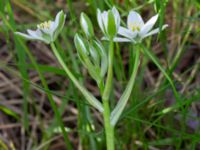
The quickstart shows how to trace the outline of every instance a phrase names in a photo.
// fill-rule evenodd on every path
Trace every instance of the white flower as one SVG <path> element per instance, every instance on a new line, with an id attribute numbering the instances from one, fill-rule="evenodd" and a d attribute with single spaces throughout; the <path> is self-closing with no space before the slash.
<path id="1" fill-rule="evenodd" d="M 115 37 L 117 33 L 120 26 L 120 16 L 118 10 L 114 7 L 113 6 L 112 10 L 105 11 L 101 12 L 98 8 L 97 13 L 97 20 L 100 27 L 100 28 L 104 34 L 107 39 L 111 39 Z"/>
<path id="2" fill-rule="evenodd" d="M 65 18 L 66 16 L 63 11 L 60 11 L 56 16 L 55 21 L 47 21 L 42 23 L 38 25 L 37 24 L 37 29 L 35 31 L 33 30 L 28 29 L 27 32 L 29 34 L 25 34 L 20 32 L 15 32 L 15 34 L 16 34 L 24 38 L 24 39 L 31 40 L 39 40 L 46 43 L 46 44 L 50 44 L 50 43 L 55 41 L 61 31 L 63 27 L 65 22 Z"/>
<path id="3" fill-rule="evenodd" d="M 119 42 L 131 42 L 135 43 L 139 42 L 143 39 L 151 35 L 153 35 L 161 31 L 159 30 L 161 29 L 157 28 L 153 30 L 152 29 L 156 22 L 158 18 L 158 14 L 154 16 L 149 20 L 145 23 L 144 22 L 142 18 L 138 13 L 134 11 L 130 11 L 128 16 L 127 23 L 127 28 L 121 27 L 120 25 L 118 32 L 118 34 L 122 36 L 123 37 L 118 37 L 114 38 L 114 41 Z M 167 26 L 166 24 L 162 26 L 161 30 L 164 30 L 168 25 Z"/>

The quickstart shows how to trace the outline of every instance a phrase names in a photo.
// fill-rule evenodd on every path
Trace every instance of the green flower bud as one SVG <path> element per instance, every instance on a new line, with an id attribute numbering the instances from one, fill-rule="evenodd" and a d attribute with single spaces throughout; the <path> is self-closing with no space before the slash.
<path id="1" fill-rule="evenodd" d="M 106 73 L 108 64 L 107 60 L 107 56 L 105 51 L 102 45 L 98 42 L 94 40 L 89 43 L 87 40 L 83 39 L 80 35 L 76 34 L 74 38 L 75 47 L 76 47 L 78 54 L 79 58 L 83 64 L 88 70 L 89 73 L 95 81 L 96 79 L 97 83 L 99 83 L 101 82 L 103 78 Z"/>
<path id="2" fill-rule="evenodd" d="M 94 32 L 92 23 L 88 16 L 84 13 L 81 13 L 80 21 L 81 27 L 84 32 L 84 33 L 88 39 L 89 38 L 90 38 L 94 36 Z"/>

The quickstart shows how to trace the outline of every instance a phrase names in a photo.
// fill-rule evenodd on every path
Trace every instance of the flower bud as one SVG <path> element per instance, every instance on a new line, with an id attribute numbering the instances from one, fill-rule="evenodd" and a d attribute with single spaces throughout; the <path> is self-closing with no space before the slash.
<path id="1" fill-rule="evenodd" d="M 105 51 L 102 45 L 98 42 L 94 40 L 90 42 L 90 43 L 81 37 L 80 35 L 76 34 L 74 38 L 75 45 L 78 53 L 79 58 L 83 64 L 88 70 L 89 73 L 92 77 L 94 79 L 99 83 L 101 82 L 107 70 L 108 63 L 107 60 L 107 56 Z"/>
<path id="2" fill-rule="evenodd" d="M 88 39 L 89 38 L 90 38 L 94 36 L 94 33 L 93 26 L 90 19 L 89 18 L 85 13 L 81 13 L 80 21 L 81 27 L 84 32 L 84 33 Z"/>
<path id="3" fill-rule="evenodd" d="M 79 34 L 76 34 L 74 38 L 75 47 L 76 47 L 78 54 L 79 57 L 83 64 L 85 65 L 85 59 L 87 59 L 87 55 L 89 55 L 88 50 L 87 46 L 86 48 L 87 45 L 83 39 Z"/>
<path id="4" fill-rule="evenodd" d="M 107 71 L 108 65 L 108 61 L 107 54 L 103 46 L 100 42 L 101 41 L 93 41 L 93 45 L 95 49 L 98 53 L 99 55 L 99 59 L 101 59 L 97 61 L 99 61 L 98 65 L 99 63 L 100 70 L 100 74 L 102 78 L 104 77 Z"/>

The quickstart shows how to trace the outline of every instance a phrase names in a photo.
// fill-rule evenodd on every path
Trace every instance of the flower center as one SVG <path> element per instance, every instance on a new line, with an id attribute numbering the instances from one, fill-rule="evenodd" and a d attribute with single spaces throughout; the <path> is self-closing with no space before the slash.
<path id="1" fill-rule="evenodd" d="M 142 24 L 138 22 L 133 22 L 128 24 L 128 28 L 133 31 L 140 31 Z"/>
<path id="2" fill-rule="evenodd" d="M 51 24 L 51 21 L 49 20 L 50 21 L 46 21 L 38 25 L 38 28 L 43 29 L 49 29 Z"/>
<path id="3" fill-rule="evenodd" d="M 132 31 L 136 31 L 134 30 L 140 31 L 140 26 L 138 25 L 134 25 L 131 27 Z"/>

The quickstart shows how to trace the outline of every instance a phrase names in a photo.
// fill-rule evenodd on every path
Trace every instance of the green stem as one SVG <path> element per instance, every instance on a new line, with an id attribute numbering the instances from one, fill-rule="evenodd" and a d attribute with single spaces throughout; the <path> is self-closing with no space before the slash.
<path id="1" fill-rule="evenodd" d="M 114 146 L 115 148 L 114 143 L 114 126 L 111 125 L 110 118 L 110 114 L 109 101 L 107 100 L 103 100 L 104 113 L 103 114 L 104 119 L 104 123 L 106 135 L 106 140 L 107 150 L 113 150 L 115 149 Z"/>
<path id="2" fill-rule="evenodd" d="M 105 111 L 104 110 L 102 104 L 88 91 L 80 84 L 68 68 L 67 66 L 60 55 L 56 48 L 56 47 L 54 43 L 52 43 L 50 44 L 53 51 L 56 57 L 66 73 L 71 80 L 74 84 L 81 92 L 85 97 L 88 102 L 93 106 L 99 110 L 101 112 Z"/>
<path id="3" fill-rule="evenodd" d="M 110 119 L 110 112 L 109 99 L 111 91 L 113 78 L 113 54 L 114 56 L 113 42 L 110 42 L 109 49 L 108 63 L 109 63 L 108 69 L 107 80 L 106 78 L 105 88 L 103 92 L 102 98 L 103 102 L 104 112 L 103 111 L 104 123 L 106 135 L 106 140 L 107 150 L 114 150 L 115 145 L 114 144 L 114 128 L 111 124 Z"/>

